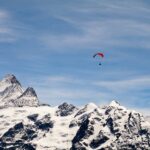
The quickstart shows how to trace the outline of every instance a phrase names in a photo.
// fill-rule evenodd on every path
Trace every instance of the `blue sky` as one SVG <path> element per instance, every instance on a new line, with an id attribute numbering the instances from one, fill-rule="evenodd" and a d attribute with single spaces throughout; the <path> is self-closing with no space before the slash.
<path id="1" fill-rule="evenodd" d="M 11 73 L 16 75 L 24 87 L 31 86 L 35 88 L 39 97 L 40 101 L 53 105 L 57 105 L 65 101 L 78 105 L 82 105 L 91 102 L 98 104 L 106 104 L 115 98 L 122 104 L 129 107 L 140 109 L 148 109 L 150 106 L 150 23 L 150 2 L 147 0 L 128 0 L 124 1 L 116 0 L 55 0 L 14 0 L 12 1 L 0 0 L 0 75 L 1 79 L 5 74 Z M 102 52 L 106 55 L 102 62 L 102 66 L 97 65 L 99 60 L 91 58 L 93 54 L 98 51 Z"/>

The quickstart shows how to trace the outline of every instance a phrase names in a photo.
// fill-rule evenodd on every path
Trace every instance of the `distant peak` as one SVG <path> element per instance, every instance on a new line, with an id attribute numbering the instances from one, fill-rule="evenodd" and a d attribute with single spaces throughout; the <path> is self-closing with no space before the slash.
<path id="1" fill-rule="evenodd" d="M 37 97 L 37 95 L 35 91 L 32 87 L 28 87 L 22 95 L 23 96 L 32 96 Z"/>
<path id="2" fill-rule="evenodd" d="M 114 99 L 109 105 L 110 106 L 117 107 L 115 106 L 120 106 L 119 102 L 115 101 Z"/>
<path id="3" fill-rule="evenodd" d="M 91 109 L 93 109 L 97 108 L 97 105 L 93 103 L 89 103 L 84 107 Z"/>
<path id="4" fill-rule="evenodd" d="M 65 107 L 69 106 L 69 104 L 65 102 L 64 103 L 58 106 L 58 108 Z"/>
<path id="5" fill-rule="evenodd" d="M 93 103 L 89 103 L 85 106 L 87 107 L 98 108 L 96 107 L 98 106 Z"/>
<path id="6" fill-rule="evenodd" d="M 71 104 L 69 104 L 65 102 L 58 106 L 59 109 L 64 109 L 65 108 L 66 109 L 70 107 L 73 108 L 75 108 L 75 106 Z"/>
<path id="7" fill-rule="evenodd" d="M 13 74 L 7 74 L 3 79 L 2 81 L 5 82 L 9 83 L 14 84 L 16 83 L 20 85 L 20 83 L 17 79 Z"/>
<path id="8" fill-rule="evenodd" d="M 15 78 L 16 80 L 16 77 L 12 74 L 6 74 L 4 78 L 4 80 L 11 80 Z"/>
<path id="9" fill-rule="evenodd" d="M 77 111 L 77 109 L 74 105 L 66 103 L 65 101 L 64 103 L 59 106 L 58 107 L 58 111 L 56 113 L 59 117 L 59 115 L 62 116 L 67 116 L 72 114 L 72 112 L 73 114 L 76 109 Z"/>

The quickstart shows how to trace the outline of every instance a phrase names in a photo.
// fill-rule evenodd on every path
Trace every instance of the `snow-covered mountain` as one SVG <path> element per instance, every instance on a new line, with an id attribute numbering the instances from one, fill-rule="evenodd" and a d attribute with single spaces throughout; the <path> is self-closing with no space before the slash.
<path id="1" fill-rule="evenodd" d="M 0 100 L 1 104 L 0 111 L 0 150 L 150 150 L 150 122 L 147 122 L 143 116 L 139 113 L 135 111 L 128 109 L 122 106 L 116 101 L 112 101 L 109 105 L 103 106 L 98 106 L 92 103 L 90 103 L 82 107 L 78 108 L 70 104 L 64 103 L 59 106 L 53 107 L 46 105 L 40 105 L 38 100 L 37 95 L 33 88 L 30 87 L 24 90 L 19 82 L 14 75 L 7 75 L 4 79 L 0 81 Z"/>
<path id="2" fill-rule="evenodd" d="M 36 94 L 33 88 L 28 88 L 24 91 L 20 83 L 14 75 L 8 74 L 0 81 L 0 105 L 1 107 L 12 106 L 38 106 L 38 99 Z"/>
<path id="3" fill-rule="evenodd" d="M 0 109 L 0 149 L 4 149 L 33 150 L 72 150 L 150 150 L 150 123 L 145 121 L 143 116 L 140 113 L 127 109 L 116 102 L 112 101 L 109 106 L 101 107 L 97 106 L 91 102 L 82 108 L 78 108 L 72 105 L 65 103 L 59 106 L 55 107 L 46 106 L 30 107 L 26 106 L 22 107 L 11 107 Z"/>

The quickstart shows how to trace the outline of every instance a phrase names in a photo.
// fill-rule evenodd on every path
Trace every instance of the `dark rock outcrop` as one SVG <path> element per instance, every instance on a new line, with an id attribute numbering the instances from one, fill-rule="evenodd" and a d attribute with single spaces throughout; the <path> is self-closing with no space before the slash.
<path id="1" fill-rule="evenodd" d="M 56 111 L 56 114 L 59 116 L 67 116 L 72 114 L 78 109 L 76 107 L 71 104 L 63 103 L 62 105 L 58 106 L 58 111 Z"/>

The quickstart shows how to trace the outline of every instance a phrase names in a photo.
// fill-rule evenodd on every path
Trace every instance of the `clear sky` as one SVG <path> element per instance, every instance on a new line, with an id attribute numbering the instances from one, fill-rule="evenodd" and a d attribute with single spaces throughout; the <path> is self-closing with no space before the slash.
<path id="1" fill-rule="evenodd" d="M 78 105 L 82 105 L 91 102 L 98 104 L 105 104 L 114 99 L 118 100 L 122 104 L 129 107 L 141 109 L 150 109 L 150 4 L 149 0 L 127 0 L 123 1 L 117 0 L 12 0 L 0 0 L 0 75 L 1 79 L 5 74 L 12 73 L 21 81 L 23 87 L 31 86 L 35 88 L 41 102 L 48 103 L 52 105 L 57 105 L 65 101 Z M 99 60 L 91 58 L 95 52 L 102 52 L 106 55 L 102 62 L 102 66 L 98 66 Z"/>

